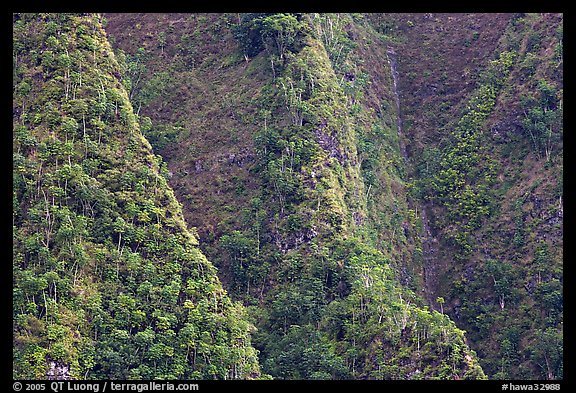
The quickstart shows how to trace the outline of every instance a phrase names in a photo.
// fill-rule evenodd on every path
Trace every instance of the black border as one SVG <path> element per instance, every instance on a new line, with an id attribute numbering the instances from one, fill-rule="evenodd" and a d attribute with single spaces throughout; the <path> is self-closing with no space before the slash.
<path id="1" fill-rule="evenodd" d="M 343 2 L 309 2 L 280 2 L 258 3 L 250 2 L 242 3 L 165 1 L 124 3 L 101 1 L 89 4 L 80 2 L 63 5 L 53 2 L 4 4 L 10 7 L 10 14 L 6 13 L 7 18 L 5 28 L 9 29 L 11 25 L 11 13 L 18 12 L 143 12 L 149 13 L 188 12 L 245 12 L 268 11 L 301 12 L 431 12 L 557 12 L 566 17 L 565 9 L 568 2 L 541 2 L 536 5 L 527 3 L 513 4 L 501 2 L 496 6 L 479 2 L 472 4 L 463 2 L 449 6 L 445 3 L 431 2 L 424 4 L 416 2 L 408 2 L 396 3 L 377 0 L 361 3 L 351 1 Z M 440 389 L 444 391 L 466 392 L 467 389 L 480 389 L 487 392 L 504 392 L 503 385 L 517 385 L 533 385 L 552 385 L 559 384 L 561 392 L 571 385 L 573 378 L 568 368 L 564 373 L 564 379 L 555 381 L 527 380 L 446 381 L 424 380 L 397 381 L 393 380 L 378 381 L 354 380 L 327 380 L 321 381 L 303 380 L 205 381 L 170 381 L 177 385 L 184 383 L 198 384 L 199 390 L 203 392 L 221 389 L 252 392 L 267 391 L 278 388 L 327 390 L 332 389 L 346 389 L 366 391 L 396 391 L 407 388 L 423 390 Z M 53 381 L 13 380 L 6 367 L 2 367 L 4 374 L 11 379 L 12 391 L 19 391 L 14 388 L 16 381 L 24 385 L 21 391 L 25 391 L 25 385 L 31 383 L 44 386 L 43 391 L 51 391 L 50 386 Z M 0 209 L 3 221 L 6 226 L 2 226 L 1 239 L 8 243 L 5 252 L 11 248 L 8 231 L 11 221 L 9 209 Z M 571 366 L 572 353 L 574 342 L 570 330 L 564 345 L 564 366 Z M 565 221 L 571 222 L 572 211 L 570 201 L 574 200 L 571 187 L 566 187 L 564 197 L 567 207 L 565 211 Z M 569 63 L 572 46 L 570 33 L 565 35 L 565 53 Z M 8 142 L 1 146 L 7 153 L 0 156 L 7 161 L 5 166 L 12 165 Z M 571 315 L 573 297 L 564 295 L 564 308 L 569 310 L 565 315 Z M 3 134 L 7 139 L 11 128 L 12 112 L 7 103 L 7 120 L 9 124 Z M 563 277 L 575 277 L 570 273 L 572 269 L 571 258 L 565 254 L 564 260 L 569 260 Z M 4 207 L 12 202 L 9 188 L 5 187 L 0 195 L 6 198 Z M 6 320 L 3 324 L 6 328 L 5 343 L 8 348 L 10 323 Z M 11 34 L 7 31 L 4 35 L 7 42 L 4 48 L 12 47 Z M 12 297 L 12 292 L 7 283 L 3 287 L 6 299 Z M 100 393 L 107 381 L 84 381 L 87 383 L 98 384 Z M 7 81 L 6 101 L 12 94 L 12 85 Z M 571 133 L 567 132 L 568 144 L 568 152 L 573 145 Z M 565 124 L 570 124 L 571 117 L 565 115 L 564 120 Z M 148 381 L 125 381 L 125 383 L 144 383 Z M 570 168 L 570 156 L 564 162 Z M 12 353 L 11 347 L 3 353 Z M 109 382 L 106 392 L 111 392 Z M 570 234 L 570 225 L 565 227 Z M 572 24 L 568 23 L 568 33 Z M 11 304 L 7 309 L 12 310 Z M 566 101 L 570 104 L 569 97 Z"/>

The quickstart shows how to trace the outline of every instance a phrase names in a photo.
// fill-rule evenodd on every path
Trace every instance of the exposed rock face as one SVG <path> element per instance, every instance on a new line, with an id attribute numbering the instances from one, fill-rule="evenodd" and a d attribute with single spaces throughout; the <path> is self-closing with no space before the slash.
<path id="1" fill-rule="evenodd" d="M 49 368 L 47 372 L 46 376 L 48 380 L 70 380 L 71 378 L 69 373 L 70 369 L 69 365 L 66 365 L 59 362 L 53 361 L 49 361 Z"/>

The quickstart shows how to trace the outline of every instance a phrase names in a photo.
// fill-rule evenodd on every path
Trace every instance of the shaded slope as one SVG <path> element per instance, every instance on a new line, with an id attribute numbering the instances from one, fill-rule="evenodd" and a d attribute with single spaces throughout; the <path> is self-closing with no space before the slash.
<path id="1" fill-rule="evenodd" d="M 167 183 L 165 168 L 141 133 L 126 92 L 119 79 L 119 68 L 97 15 L 51 14 L 14 14 L 14 50 L 13 153 L 14 171 L 13 250 L 14 374 L 15 379 L 71 378 L 98 379 L 251 378 L 260 375 L 255 351 L 250 344 L 250 324 L 246 322 L 241 305 L 231 302 L 216 276 L 216 270 L 199 250 L 196 235 L 186 227 L 180 206 Z"/>
<path id="2" fill-rule="evenodd" d="M 472 347 L 477 349 L 484 368 L 491 377 L 554 379 L 562 376 L 562 247 L 563 243 L 562 166 L 562 14 L 403 14 L 374 17 L 374 22 L 380 31 L 398 37 L 399 64 L 405 129 L 411 143 L 410 162 L 415 200 L 427 209 L 425 217 L 439 244 L 427 260 L 434 270 L 425 283 L 432 297 L 441 296 L 446 299 L 445 309 L 468 334 Z"/>

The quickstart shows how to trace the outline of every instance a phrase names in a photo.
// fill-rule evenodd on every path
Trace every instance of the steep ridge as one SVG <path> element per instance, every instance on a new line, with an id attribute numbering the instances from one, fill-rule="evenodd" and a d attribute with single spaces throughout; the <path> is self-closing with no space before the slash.
<path id="1" fill-rule="evenodd" d="M 247 322 L 242 305 L 232 302 L 220 284 L 215 269 L 198 248 L 197 236 L 188 228 L 182 216 L 182 210 L 166 180 L 165 166 L 142 135 L 126 91 L 120 80 L 120 69 L 102 27 L 102 16 L 88 14 L 13 14 L 14 66 L 13 137 L 14 186 L 13 191 L 13 378 L 18 379 L 211 379 L 256 378 L 260 376 L 258 360 L 250 341 L 251 325 Z"/>
<path id="2" fill-rule="evenodd" d="M 563 375 L 563 143 L 563 16 L 556 14 L 13 14 L 13 282 L 14 378 L 213 379 L 561 379 Z"/>
<path id="3" fill-rule="evenodd" d="M 129 64 L 140 51 L 149 54 L 146 65 L 149 70 L 169 69 L 173 81 L 207 81 L 185 97 L 171 95 L 184 87 L 176 83 L 168 89 L 159 89 L 150 105 L 142 105 L 141 113 L 151 118 L 151 130 L 165 128 L 163 109 L 176 104 L 189 109 L 170 120 L 187 127 L 175 135 L 175 141 L 159 146 L 173 174 L 176 167 L 192 173 L 199 158 L 204 163 L 211 153 L 191 160 L 184 154 L 170 154 L 183 146 L 206 145 L 201 127 L 194 119 L 204 118 L 206 109 L 188 104 L 203 98 L 213 76 L 230 82 L 210 107 L 213 124 L 226 120 L 229 112 L 222 111 L 226 102 L 244 102 L 244 107 L 233 106 L 238 120 L 224 133 L 229 140 L 242 135 L 241 145 L 248 147 L 245 173 L 235 176 L 236 187 L 230 189 L 208 186 L 207 195 L 224 193 L 235 215 L 208 208 L 204 215 L 217 217 L 218 236 L 206 236 L 205 251 L 216 260 L 233 295 L 247 303 L 258 329 L 253 339 L 260 352 L 263 370 L 276 378 L 299 379 L 359 378 L 382 379 L 431 378 L 484 378 L 474 353 L 465 345 L 464 334 L 442 312 L 430 311 L 410 287 L 418 288 L 412 252 L 415 247 L 414 228 L 405 198 L 404 163 L 400 148 L 392 75 L 387 64 L 386 45 L 373 45 L 381 39 L 360 16 L 356 21 L 346 14 L 158 15 L 141 17 L 155 22 L 127 23 L 134 15 L 109 14 L 107 28 L 118 48 L 124 51 Z M 180 37 L 191 37 L 192 56 L 167 45 Z M 201 203 L 202 194 L 183 194 L 175 187 L 185 209 Z M 249 90 L 252 97 L 236 96 L 246 80 L 258 80 L 259 89 Z M 210 177 L 223 179 L 229 170 L 225 165 L 211 166 Z M 153 71 L 141 85 L 144 93 L 156 85 Z M 224 60 L 220 64 L 210 52 L 217 45 L 223 50 Z M 162 49 L 148 38 L 165 33 Z M 234 191 L 250 197 L 248 204 L 244 198 L 233 198 Z M 135 102 L 143 97 L 136 93 Z"/>

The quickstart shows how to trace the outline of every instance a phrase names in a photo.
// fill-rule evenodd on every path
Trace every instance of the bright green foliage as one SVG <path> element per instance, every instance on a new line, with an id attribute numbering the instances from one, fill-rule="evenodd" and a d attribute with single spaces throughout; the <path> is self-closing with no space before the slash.
<path id="1" fill-rule="evenodd" d="M 350 18 L 346 15 L 341 14 L 315 13 L 310 15 L 306 15 L 312 28 L 312 32 L 315 38 L 321 41 L 334 67 L 338 71 L 342 71 L 347 58 L 356 45 L 350 38 L 346 30 L 350 22 Z"/>
<path id="2" fill-rule="evenodd" d="M 285 68 L 275 74 L 263 110 L 276 114 L 255 137 L 258 159 L 256 167 L 263 180 L 263 200 L 267 202 L 271 242 L 282 254 L 269 254 L 277 267 L 276 283 L 257 314 L 259 331 L 255 337 L 255 345 L 260 350 L 264 371 L 281 379 L 331 379 L 356 378 L 379 379 L 485 377 L 472 353 L 463 341 L 463 333 L 445 316 L 418 306 L 419 299 L 399 284 L 395 270 L 381 251 L 363 243 L 353 235 L 353 209 L 362 209 L 354 190 L 348 188 L 351 178 L 364 191 L 359 167 L 352 163 L 363 153 L 365 173 L 379 173 L 379 152 L 366 135 L 360 142 L 353 131 L 355 126 L 346 104 L 351 96 L 360 101 L 367 83 L 360 83 L 356 90 L 343 90 L 325 47 L 319 40 L 307 36 L 303 49 L 286 56 Z M 243 266 L 254 257 L 249 238 L 235 232 L 221 238 L 234 263 Z M 374 125 L 371 131 L 382 138 L 378 143 L 384 143 L 386 137 L 381 125 Z M 367 116 L 359 106 L 358 121 L 365 121 Z M 373 174 L 372 187 L 382 187 L 378 178 Z"/>
<path id="3" fill-rule="evenodd" d="M 482 131 L 484 123 L 494 108 L 498 92 L 510 71 L 514 57 L 512 52 L 502 52 L 497 60 L 491 62 L 483 78 L 485 82 L 477 89 L 466 107 L 465 111 L 450 136 L 450 141 L 440 158 L 438 166 L 438 173 L 434 176 L 431 192 L 428 198 L 438 200 L 447 210 L 446 221 L 451 223 L 447 235 L 458 251 L 455 255 L 456 259 L 461 260 L 466 258 L 471 254 L 472 248 L 470 234 L 481 226 L 482 219 L 490 214 L 492 199 L 489 190 L 493 183 L 495 170 L 495 162 L 491 161 L 485 147 Z"/>
<path id="4" fill-rule="evenodd" d="M 302 26 L 295 15 L 289 14 L 273 14 L 262 19 L 261 24 L 261 28 L 262 40 L 267 51 L 277 54 L 282 62 L 287 51 L 294 46 L 296 37 L 302 29 Z"/>
<path id="5" fill-rule="evenodd" d="M 556 379 L 562 374 L 562 363 L 558 358 L 563 319 L 562 270 L 562 235 L 553 228 L 561 228 L 561 184 L 554 179 L 561 175 L 562 139 L 562 72 L 549 51 L 540 45 L 543 29 L 558 30 L 558 22 L 561 30 L 562 21 L 554 18 L 547 19 L 546 25 L 540 26 L 539 14 L 513 21 L 506 30 L 506 45 L 502 47 L 508 55 L 498 58 L 499 68 L 492 68 L 496 64 L 493 60 L 481 81 L 491 81 L 498 87 L 494 114 L 484 127 L 482 142 L 486 152 L 487 161 L 498 160 L 497 172 L 483 180 L 487 190 L 500 188 L 501 193 L 487 192 L 491 213 L 484 218 L 483 225 L 472 233 L 472 250 L 477 252 L 463 260 L 464 266 L 476 266 L 473 274 L 461 273 L 463 287 L 454 286 L 452 296 L 462 302 L 461 319 L 471 341 L 477 342 L 478 354 L 482 358 L 485 371 L 493 378 L 523 378 Z M 554 353 L 543 354 L 538 348 L 543 339 L 542 331 L 548 331 Z M 557 38 L 550 34 L 550 40 L 546 45 L 552 47 Z M 504 79 L 502 69 L 509 66 L 511 70 Z M 509 133 L 503 138 L 496 133 L 504 130 Z M 499 121 L 507 122 L 507 126 L 501 127 Z M 497 134 L 497 145 L 491 138 Z M 496 351 L 488 350 L 491 346 L 498 347 Z M 504 185 L 498 182 L 506 178 Z"/>
<path id="6" fill-rule="evenodd" d="M 49 14 L 14 14 L 15 97 L 13 102 L 14 116 L 13 308 L 14 340 L 13 375 L 15 379 L 44 379 L 52 376 L 82 379 L 138 379 L 253 378 L 259 375 L 258 360 L 250 342 L 251 325 L 245 319 L 243 307 L 231 301 L 218 280 L 215 269 L 198 249 L 195 235 L 186 228 L 180 207 L 162 174 L 161 159 L 152 154 L 150 145 L 141 134 L 126 91 L 117 77 L 118 67 L 97 15 Z M 50 53 L 39 51 L 46 41 L 50 47 Z"/>

